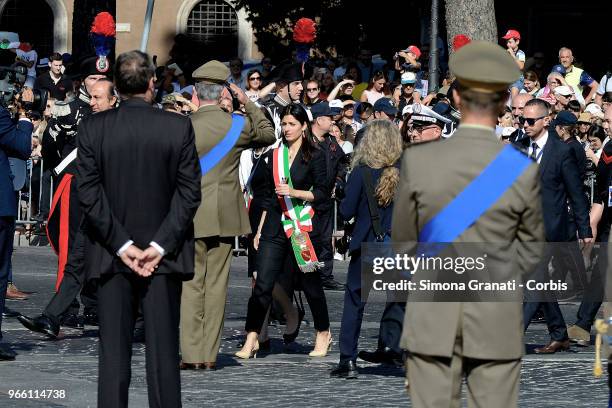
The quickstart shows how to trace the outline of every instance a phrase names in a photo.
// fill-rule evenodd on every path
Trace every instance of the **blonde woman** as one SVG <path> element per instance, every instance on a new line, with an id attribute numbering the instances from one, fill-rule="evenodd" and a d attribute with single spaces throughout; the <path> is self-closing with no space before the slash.
<path id="1" fill-rule="evenodd" d="M 358 340 L 365 303 L 361 299 L 361 242 L 379 242 L 374 231 L 363 177 L 366 172 L 370 174 L 382 231 L 387 239 L 390 233 L 393 199 L 399 180 L 398 162 L 402 153 L 403 145 L 399 130 L 391 121 L 376 119 L 366 125 L 363 137 L 353 153 L 352 168 L 345 190 L 346 195 L 340 206 L 340 212 L 345 219 L 355 218 L 355 224 L 349 248 L 349 253 L 351 258 L 348 271 L 340 336 L 340 363 L 331 373 L 331 377 L 350 378 L 357 378 L 357 369 L 356 364 Z M 385 344 L 381 347 L 389 347 L 395 351 L 398 345 Z"/>

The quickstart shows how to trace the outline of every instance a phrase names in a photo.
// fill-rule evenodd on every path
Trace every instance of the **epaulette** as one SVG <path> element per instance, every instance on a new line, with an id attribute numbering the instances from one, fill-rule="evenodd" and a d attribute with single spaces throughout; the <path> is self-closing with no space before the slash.
<path id="1" fill-rule="evenodd" d="M 63 117 L 69 115 L 71 112 L 70 102 L 65 102 L 61 101 L 63 102 L 56 102 L 53 108 L 51 113 L 53 117 Z"/>

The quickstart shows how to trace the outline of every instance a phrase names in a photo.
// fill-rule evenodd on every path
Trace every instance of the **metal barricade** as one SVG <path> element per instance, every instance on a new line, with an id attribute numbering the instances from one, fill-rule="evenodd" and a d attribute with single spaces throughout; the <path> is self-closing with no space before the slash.
<path id="1" fill-rule="evenodd" d="M 54 188 L 53 184 L 54 180 L 50 173 L 46 174 L 44 173 L 43 159 L 39 156 L 32 156 L 26 163 L 26 183 L 22 189 L 17 192 L 17 214 L 16 223 L 17 245 L 30 245 L 35 237 L 45 237 L 44 242 L 46 246 L 46 236 L 45 227 L 46 219 L 39 218 L 40 213 L 43 208 L 43 200 L 48 196 L 48 207 L 44 206 L 44 210 L 49 211 L 51 207 Z M 33 178 L 38 176 L 38 182 L 33 185 Z M 36 210 L 34 214 L 33 208 Z"/>

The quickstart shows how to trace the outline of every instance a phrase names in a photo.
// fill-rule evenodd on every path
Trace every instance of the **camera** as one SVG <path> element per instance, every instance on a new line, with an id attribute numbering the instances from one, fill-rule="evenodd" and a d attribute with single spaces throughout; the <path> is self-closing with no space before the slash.
<path id="1" fill-rule="evenodd" d="M 19 95 L 23 89 L 23 85 L 27 76 L 27 69 L 23 66 L 18 65 L 9 67 L 0 66 L 0 106 L 8 109 L 15 101 L 17 95 Z M 43 113 L 46 107 L 47 99 L 47 90 L 32 89 L 33 95 L 33 102 L 28 102 L 20 101 L 21 106 L 27 111 L 31 111 Z"/>

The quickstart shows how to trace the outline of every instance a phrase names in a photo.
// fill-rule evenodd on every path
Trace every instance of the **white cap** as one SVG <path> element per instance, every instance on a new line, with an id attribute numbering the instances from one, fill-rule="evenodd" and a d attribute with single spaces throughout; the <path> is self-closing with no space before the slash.
<path id="1" fill-rule="evenodd" d="M 401 76 L 401 84 L 414 84 L 416 81 L 416 74 L 412 72 L 404 72 Z"/>
<path id="2" fill-rule="evenodd" d="M 568 86 L 562 85 L 564 86 L 559 86 L 554 89 L 554 93 L 564 96 L 569 96 L 574 94 L 573 90 Z"/>
<path id="3" fill-rule="evenodd" d="M 407 114 L 412 114 L 413 112 L 413 104 L 408 104 L 403 108 L 402 112 L 402 116 L 403 116 Z"/>
<path id="4" fill-rule="evenodd" d="M 441 125 L 452 122 L 451 120 L 439 114 L 430 108 L 424 105 L 418 103 L 412 104 L 412 115 L 411 120 L 413 121 L 434 123 L 435 124 Z"/>
<path id="5" fill-rule="evenodd" d="M 334 100 L 329 101 L 329 107 L 332 108 L 343 109 L 344 105 L 342 101 L 338 99 L 334 99 Z"/>

